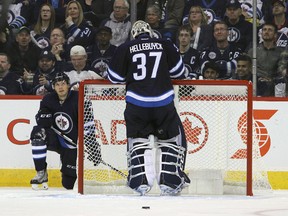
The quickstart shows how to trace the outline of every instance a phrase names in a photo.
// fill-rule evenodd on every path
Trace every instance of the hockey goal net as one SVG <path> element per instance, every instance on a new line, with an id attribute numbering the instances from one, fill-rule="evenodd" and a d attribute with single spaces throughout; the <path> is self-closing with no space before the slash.
<path id="1" fill-rule="evenodd" d="M 266 190 L 270 188 L 269 182 L 261 157 L 261 137 L 258 129 L 253 122 L 252 101 L 252 87 L 251 83 L 243 81 L 177 80 L 173 82 L 175 93 L 175 98 L 174 102 L 184 126 L 188 146 L 185 170 L 191 180 L 190 186 L 182 191 L 182 194 L 241 194 L 252 195 L 255 190 Z M 79 141 L 78 164 L 78 192 L 84 194 L 98 193 L 103 194 L 126 194 L 133 193 L 126 185 L 127 168 L 126 147 L 126 131 L 124 118 L 125 100 L 125 85 L 113 85 L 107 81 L 86 80 L 80 84 L 79 95 Z M 92 122 L 95 129 L 95 136 L 90 140 L 85 134 L 84 123 Z M 101 150 L 101 158 L 98 151 L 86 145 L 96 145 L 95 139 L 100 146 Z M 92 103 L 94 118 L 86 114 L 92 109 L 86 105 L 88 100 Z M 156 182 L 151 193 L 158 193 Z"/>

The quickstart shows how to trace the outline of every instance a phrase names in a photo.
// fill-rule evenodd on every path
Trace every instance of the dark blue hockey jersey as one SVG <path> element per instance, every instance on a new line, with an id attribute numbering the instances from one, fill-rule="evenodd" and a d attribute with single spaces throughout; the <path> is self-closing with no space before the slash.
<path id="1" fill-rule="evenodd" d="M 118 47 L 109 64 L 108 75 L 109 80 L 114 83 L 126 83 L 126 101 L 135 105 L 143 107 L 157 107 L 164 106 L 172 102 L 174 98 L 174 93 L 171 79 L 176 79 L 185 78 L 187 75 L 187 71 L 177 48 L 170 40 L 164 39 L 150 38 L 147 34 L 142 34 L 136 39 L 125 43 Z"/>
<path id="2" fill-rule="evenodd" d="M 202 7 L 208 17 L 209 23 L 216 20 L 222 20 L 225 14 L 226 8 L 226 1 L 220 0 L 186 0 L 185 2 L 185 6 L 184 11 L 183 13 L 184 17 L 189 15 L 189 13 L 191 6 L 198 6 Z"/>
<path id="3" fill-rule="evenodd" d="M 214 45 L 208 48 L 204 49 L 200 55 L 201 70 L 203 70 L 205 63 L 210 61 L 215 62 L 218 66 L 220 70 L 220 73 L 219 78 L 223 79 L 227 79 L 232 77 L 234 75 L 236 68 L 237 64 L 236 59 L 242 52 L 241 49 L 231 44 L 223 50 L 219 49 L 215 43 Z"/>
<path id="4" fill-rule="evenodd" d="M 65 100 L 63 104 L 61 104 L 60 105 L 58 96 L 55 91 L 45 96 L 44 97 L 40 103 L 40 110 L 48 110 L 53 116 L 53 127 L 55 128 L 68 137 L 72 139 L 74 143 L 77 143 L 78 135 L 78 92 L 76 91 L 70 91 L 68 96 L 66 100 Z M 67 141 L 60 137 L 59 136 L 59 140 L 62 146 L 67 148 L 71 148 L 71 144 Z"/>

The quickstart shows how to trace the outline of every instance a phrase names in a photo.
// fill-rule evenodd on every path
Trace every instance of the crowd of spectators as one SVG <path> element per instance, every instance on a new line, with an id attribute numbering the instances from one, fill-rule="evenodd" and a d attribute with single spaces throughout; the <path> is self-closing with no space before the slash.
<path id="1" fill-rule="evenodd" d="M 118 46 L 131 39 L 131 0 L 14 0 L 10 6 L 10 12 L 5 26 L 1 26 L 0 33 L 0 94 L 23 94 L 44 95 L 53 90 L 50 82 L 57 71 L 65 72 L 72 80 L 72 84 L 77 90 L 77 83 L 83 79 L 106 79 L 106 70 L 109 62 Z M 185 0 L 136 0 L 137 19 L 145 20 L 152 27 L 154 37 L 170 39 L 177 45 L 190 74 L 188 79 L 214 79 L 218 80 L 235 79 L 252 80 L 253 37 L 253 0 L 231 0 L 219 1 Z M 273 96 L 286 97 L 286 93 L 288 50 L 287 46 L 288 38 L 288 13 L 286 0 L 257 0 L 257 50 L 256 68 L 257 96 Z M 280 87 L 282 93 L 277 92 Z"/>

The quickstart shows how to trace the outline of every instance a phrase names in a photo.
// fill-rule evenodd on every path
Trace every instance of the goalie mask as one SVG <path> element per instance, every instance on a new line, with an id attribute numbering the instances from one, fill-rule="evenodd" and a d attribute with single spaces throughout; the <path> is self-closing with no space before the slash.
<path id="1" fill-rule="evenodd" d="M 141 34 L 145 34 L 145 33 L 149 34 L 150 37 L 153 37 L 153 31 L 148 23 L 145 22 L 141 20 L 136 21 L 133 25 L 131 30 L 131 34 L 134 39 Z"/>
<path id="2" fill-rule="evenodd" d="M 64 73 L 56 73 L 56 75 L 52 81 L 53 86 L 54 86 L 56 82 L 62 81 L 66 81 L 67 84 L 70 84 L 70 80 L 68 76 Z"/>

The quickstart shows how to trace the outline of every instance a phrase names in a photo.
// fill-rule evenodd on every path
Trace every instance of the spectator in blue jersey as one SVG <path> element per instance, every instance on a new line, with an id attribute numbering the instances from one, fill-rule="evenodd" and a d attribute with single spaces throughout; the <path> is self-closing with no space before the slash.
<path id="1" fill-rule="evenodd" d="M 115 0 L 114 3 L 113 8 L 113 12 L 111 13 L 109 18 L 104 20 L 101 24 L 100 26 L 106 26 L 112 29 L 112 38 L 110 41 L 111 44 L 117 46 L 121 45 L 121 44 L 130 39 L 129 37 L 130 37 L 131 24 L 129 10 L 129 4 L 127 0 Z"/>
<path id="2" fill-rule="evenodd" d="M 257 76 L 257 96 L 274 96 L 274 88 L 275 82 L 274 84 L 275 79 L 279 74 L 278 68 L 281 54 L 285 50 L 281 47 L 276 47 L 277 30 L 277 26 L 273 23 L 265 23 L 262 28 L 261 35 L 263 39 L 263 42 L 257 46 Z M 248 54 L 251 58 L 253 55 L 253 49 L 248 50 Z"/>
<path id="3" fill-rule="evenodd" d="M 251 42 L 252 42 L 252 33 L 253 27 L 252 23 L 249 22 L 245 20 L 245 18 L 242 14 L 242 10 L 240 2 L 237 0 L 228 0 L 227 4 L 226 5 L 226 14 L 225 19 L 224 19 L 228 26 L 229 35 L 228 38 L 229 43 L 232 43 L 239 47 L 243 52 L 247 52 Z"/>
<path id="4" fill-rule="evenodd" d="M 189 78 L 191 79 L 195 78 L 196 80 L 200 74 L 200 67 L 199 52 L 195 49 L 190 46 L 191 39 L 193 34 L 190 27 L 186 25 L 182 25 L 184 26 L 179 27 L 177 34 L 179 51 L 180 51 L 180 55 L 182 56 L 184 64 L 189 71 Z"/>
<path id="5" fill-rule="evenodd" d="M 33 29 L 30 33 L 32 41 L 32 42 L 36 44 L 39 48 L 44 49 L 50 46 L 50 44 L 49 40 L 51 32 L 54 28 L 55 22 L 55 12 L 53 7 L 49 4 L 46 4 L 46 3 L 41 6 L 39 15 L 36 23 Z"/>
<path id="6" fill-rule="evenodd" d="M 105 26 L 98 28 L 96 35 L 95 42 L 91 48 L 90 60 L 91 64 L 91 69 L 97 73 L 99 75 L 104 78 L 107 78 L 107 72 L 108 64 L 114 53 L 117 47 L 111 44 L 110 41 L 112 37 L 112 31 L 109 27 Z"/>
<path id="7" fill-rule="evenodd" d="M 186 152 L 187 148 L 186 139 L 182 123 L 176 110 L 173 102 L 174 92 L 171 79 L 177 79 L 186 78 L 188 74 L 177 49 L 173 43 L 169 40 L 164 39 L 152 38 L 152 30 L 148 23 L 141 20 L 134 23 L 131 32 L 131 34 L 134 40 L 127 42 L 118 47 L 109 64 L 108 73 L 109 80 L 113 83 L 119 83 L 126 84 L 126 108 L 124 113 L 124 117 L 126 122 L 126 133 L 128 140 L 127 148 L 128 166 L 128 186 L 142 195 L 148 193 L 156 180 L 163 195 L 175 195 L 180 193 L 181 191 L 190 181 L 184 172 Z M 157 148 L 159 155 L 159 160 L 154 161 L 152 150 L 154 143 L 154 137 L 157 142 Z M 155 166 L 159 169 L 156 176 L 154 172 Z M 158 162 L 160 161 L 167 165 L 161 166 Z"/>
<path id="8" fill-rule="evenodd" d="M 86 47 L 90 46 L 93 42 L 94 38 L 93 26 L 88 22 L 84 19 L 83 11 L 81 6 L 79 2 L 74 0 L 71 0 L 67 5 L 65 15 L 65 23 L 63 27 L 62 25 L 62 29 L 64 30 L 66 41 L 68 48 L 66 49 L 70 50 L 72 46 L 76 45 L 80 45 L 86 48 Z"/>
<path id="9" fill-rule="evenodd" d="M 277 46 L 285 48 L 288 44 L 288 21 L 286 17 L 287 6 L 285 1 L 279 0 L 273 0 L 272 3 L 272 9 L 273 23 L 277 26 L 278 34 L 276 44 Z"/>
<path id="10" fill-rule="evenodd" d="M 186 24 L 187 20 L 187 18 L 189 15 L 190 8 L 193 6 L 200 6 L 204 11 L 208 18 L 208 22 L 209 24 L 215 21 L 218 21 L 223 19 L 225 14 L 225 1 L 215 0 L 185 0 L 185 5 L 183 15 L 183 24 Z"/>
<path id="11" fill-rule="evenodd" d="M 191 46 L 195 49 L 202 51 L 204 47 L 205 48 L 211 45 L 213 41 L 213 29 L 211 25 L 208 25 L 208 18 L 201 7 L 199 6 L 192 6 L 190 9 L 188 19 L 188 24 L 186 25 L 189 25 L 193 33 L 191 40 Z"/>
<path id="12" fill-rule="evenodd" d="M 206 62 L 213 61 L 217 64 L 220 69 L 220 71 L 219 78 L 224 79 L 228 79 L 232 77 L 235 72 L 237 63 L 236 64 L 236 59 L 239 55 L 241 53 L 241 49 L 232 44 L 229 44 L 228 39 L 228 28 L 227 24 L 223 21 L 217 21 L 214 25 L 213 31 L 214 31 L 213 35 L 215 40 L 213 44 L 209 47 L 204 49 L 203 50 L 200 55 L 200 61 L 202 72 Z"/>
<path id="13" fill-rule="evenodd" d="M 10 61 L 8 55 L 4 53 L 0 53 L 0 94 L 5 95 L 23 95 L 28 89 L 24 79 L 16 73 L 15 72 L 10 70 L 11 66 Z"/>

